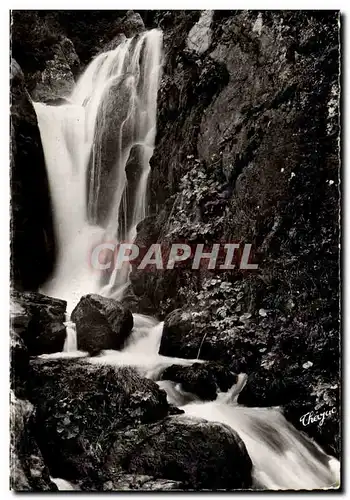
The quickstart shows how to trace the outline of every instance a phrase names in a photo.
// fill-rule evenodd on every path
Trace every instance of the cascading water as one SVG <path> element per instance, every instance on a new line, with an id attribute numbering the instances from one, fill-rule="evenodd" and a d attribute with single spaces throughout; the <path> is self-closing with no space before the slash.
<path id="1" fill-rule="evenodd" d="M 255 488 L 272 490 L 285 489 L 318 489 L 336 487 L 339 482 L 339 464 L 335 459 L 326 455 L 321 448 L 293 427 L 284 417 L 278 408 L 249 408 L 240 406 L 231 401 L 228 394 L 219 394 L 217 401 L 205 403 L 190 403 L 183 407 L 187 414 L 226 424 L 236 430 L 245 444 L 253 463 L 253 483 Z"/>
<path id="2" fill-rule="evenodd" d="M 107 364 L 113 366 L 132 366 L 142 375 L 157 381 L 158 385 L 167 392 L 168 402 L 184 409 L 185 414 L 228 425 L 237 432 L 245 444 L 253 464 L 253 488 L 273 490 L 286 489 L 324 489 L 338 487 L 340 479 L 339 462 L 334 458 L 326 454 L 316 443 L 293 427 L 284 417 L 279 408 L 247 408 L 237 404 L 237 397 L 245 382 L 247 376 L 240 373 L 237 383 L 227 393 L 219 393 L 215 401 L 203 402 L 195 395 L 184 391 L 180 385 L 170 381 L 158 380 L 166 367 L 175 364 L 187 366 L 202 361 L 167 357 L 158 354 L 164 324 L 146 316 L 134 314 L 134 328 L 127 344 L 122 351 L 106 351 L 100 356 L 89 358 L 85 361 L 95 364 Z M 74 353 L 70 352 L 43 356 L 48 357 L 71 357 Z M 75 356 L 80 356 L 84 353 L 76 352 Z"/>
<path id="3" fill-rule="evenodd" d="M 65 105 L 56 106 L 34 103 L 42 139 L 53 205 L 55 230 L 58 247 L 57 266 L 53 277 L 42 289 L 44 293 L 67 300 L 69 310 L 73 308 L 82 295 L 90 292 L 120 298 L 128 281 L 128 269 L 125 265 L 121 271 L 114 270 L 110 276 L 101 277 L 92 269 L 88 261 L 94 246 L 102 241 L 132 242 L 136 234 L 136 226 L 145 216 L 147 179 L 150 171 L 149 161 L 153 153 L 156 129 L 157 93 L 160 75 L 162 34 L 159 30 L 151 30 L 131 39 L 124 39 L 116 49 L 101 54 L 94 59 L 83 74 Z"/>
<path id="4" fill-rule="evenodd" d="M 97 56 L 87 68 L 66 104 L 58 107 L 35 103 L 45 156 L 54 210 L 54 221 L 59 250 L 55 275 L 43 288 L 45 294 L 67 299 L 70 311 L 84 293 L 98 293 L 116 298 L 121 296 L 128 280 L 128 269 L 111 274 L 108 281 L 101 282 L 88 265 L 88 255 L 94 245 L 104 240 L 133 241 L 137 223 L 145 217 L 147 179 L 150 170 L 149 161 L 153 152 L 156 129 L 156 104 L 161 62 L 161 31 L 153 30 L 131 39 L 124 39 L 117 48 Z M 143 375 L 156 381 L 167 393 L 169 402 L 183 407 L 187 414 L 227 424 L 237 431 L 246 446 L 253 463 L 254 488 L 267 489 L 303 489 L 336 487 L 339 480 L 339 462 L 324 453 L 318 446 L 288 423 L 278 408 L 245 408 L 237 404 L 237 397 L 247 377 L 241 375 L 236 386 L 226 393 L 221 393 L 215 402 L 202 402 L 195 395 L 184 392 L 180 386 L 169 381 L 159 381 L 160 376 L 166 367 L 173 364 L 188 365 L 200 361 L 166 357 L 158 354 L 163 325 L 152 318 L 134 314 L 134 330 L 127 344 L 122 351 L 105 351 L 101 356 L 88 358 L 86 362 L 133 366 Z M 75 327 L 67 317 L 67 338 L 64 351 L 49 357 L 88 356 L 77 351 Z M 72 489 L 57 479 L 61 489 Z"/>
<path id="5" fill-rule="evenodd" d="M 255 489 L 318 489 L 336 487 L 339 483 L 339 462 L 334 458 L 329 456 L 313 441 L 293 427 L 284 417 L 279 408 L 247 408 L 237 404 L 237 398 L 246 381 L 246 375 L 240 374 L 237 383 L 226 393 L 219 393 L 217 399 L 211 402 L 203 402 L 195 395 L 184 391 L 179 384 L 168 381 L 159 380 L 161 374 L 167 366 L 174 364 L 187 366 L 201 361 L 166 357 L 158 354 L 164 323 L 153 324 L 149 318 L 135 314 L 135 326 L 128 343 L 122 351 L 105 351 L 103 355 L 87 360 L 95 364 L 108 364 L 118 366 L 133 366 L 142 375 L 157 381 L 159 386 L 166 391 L 169 402 L 182 408 L 186 414 L 229 425 L 236 431 L 244 442 L 253 463 L 253 484 Z"/>

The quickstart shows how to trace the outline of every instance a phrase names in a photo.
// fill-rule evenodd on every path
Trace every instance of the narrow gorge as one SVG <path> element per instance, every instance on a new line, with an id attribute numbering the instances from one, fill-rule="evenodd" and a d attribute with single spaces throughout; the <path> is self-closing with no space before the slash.
<path id="1" fill-rule="evenodd" d="M 332 11 L 12 11 L 11 118 L 11 488 L 17 491 L 198 491 L 339 489 L 340 483 L 339 154 L 339 12 Z"/>

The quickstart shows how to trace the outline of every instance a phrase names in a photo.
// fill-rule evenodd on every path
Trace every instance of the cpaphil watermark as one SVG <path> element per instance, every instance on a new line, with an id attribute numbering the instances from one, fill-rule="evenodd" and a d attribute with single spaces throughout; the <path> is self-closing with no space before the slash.
<path id="1" fill-rule="evenodd" d="M 155 243 L 145 248 L 132 243 L 125 243 L 103 242 L 93 247 L 90 258 L 90 263 L 93 269 L 103 271 L 112 271 L 116 269 L 122 269 L 124 265 L 134 265 L 139 270 L 167 270 L 183 266 L 196 270 L 204 268 L 211 270 L 220 270 L 224 271 L 236 269 L 252 271 L 258 269 L 258 264 L 253 261 L 252 244 L 226 243 L 216 243 L 211 246 L 200 244 L 191 245 L 186 243 L 162 244 Z"/>
<path id="2" fill-rule="evenodd" d="M 335 406 L 329 409 L 329 410 L 317 413 L 315 413 L 312 411 L 305 414 L 300 417 L 300 422 L 305 426 L 316 423 L 321 427 L 324 423 L 326 419 L 332 418 L 332 416 L 336 414 L 337 410 Z"/>

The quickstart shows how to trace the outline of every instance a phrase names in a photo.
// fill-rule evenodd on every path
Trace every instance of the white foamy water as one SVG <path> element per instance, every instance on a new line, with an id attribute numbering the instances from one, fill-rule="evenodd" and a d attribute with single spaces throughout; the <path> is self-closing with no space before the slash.
<path id="1" fill-rule="evenodd" d="M 153 153 L 156 129 L 157 94 L 160 74 L 162 34 L 159 30 L 152 30 L 132 39 L 124 39 L 117 48 L 97 56 L 86 69 L 69 99 L 69 104 L 54 107 L 34 102 L 42 140 L 52 199 L 55 231 L 58 244 L 57 264 L 52 279 L 43 286 L 42 293 L 67 300 L 69 314 L 84 293 L 97 293 L 118 299 L 122 297 L 128 283 L 129 268 L 103 276 L 91 268 L 89 257 L 94 246 L 103 241 L 134 241 L 136 226 L 146 215 L 147 182 L 150 169 L 149 161 Z M 253 463 L 254 488 L 267 489 L 307 489 L 336 487 L 339 482 L 339 462 L 326 454 L 314 443 L 293 427 L 276 408 L 245 408 L 237 404 L 237 398 L 245 383 L 246 376 L 241 374 L 236 385 L 226 393 L 221 393 L 215 402 L 203 402 L 196 396 L 183 390 L 180 384 L 160 379 L 165 368 L 173 364 L 187 366 L 199 361 L 162 356 L 158 354 L 164 324 L 150 317 L 135 314 L 133 331 L 123 351 L 105 351 L 100 356 L 86 359 L 90 363 L 117 366 L 132 366 L 141 374 L 156 381 L 167 394 L 169 402 L 182 407 L 187 414 L 226 424 L 236 431 L 244 442 Z M 77 341 L 75 327 L 68 315 L 66 323 L 67 337 L 63 352 L 41 356 L 47 358 L 70 357 L 87 357 L 87 353 L 77 351 Z M 53 479 L 61 490 L 75 489 L 71 484 L 61 479 Z"/>
<path id="2" fill-rule="evenodd" d="M 281 490 L 286 489 L 305 490 L 335 488 L 339 486 L 340 478 L 340 466 L 338 461 L 324 452 L 318 445 L 288 422 L 278 408 L 248 408 L 237 404 L 237 397 L 247 381 L 246 374 L 240 374 L 236 383 L 227 393 L 219 393 L 216 401 L 204 402 L 195 395 L 183 390 L 180 384 L 165 380 L 159 380 L 165 368 L 174 364 L 186 366 L 203 361 L 168 357 L 158 354 L 163 327 L 163 323 L 157 323 L 154 319 L 141 315 L 134 315 L 135 325 L 127 345 L 122 351 L 105 351 L 99 356 L 87 359 L 88 363 L 116 366 L 132 366 L 142 375 L 157 381 L 159 387 L 166 391 L 169 403 L 179 406 L 189 415 L 228 425 L 237 432 L 245 444 L 253 464 L 253 488 L 258 489 Z"/>
<path id="3" fill-rule="evenodd" d="M 253 471 L 254 486 L 259 489 L 268 489 L 272 490 L 285 489 L 318 489 L 336 487 L 339 481 L 339 467 L 336 460 L 326 455 L 321 448 L 297 430 L 285 419 L 280 410 L 273 408 L 248 408 L 220 399 L 216 401 L 203 403 L 191 403 L 183 407 L 186 413 L 198 417 L 227 424 L 237 432 L 245 444 L 254 466 Z"/>
<path id="4" fill-rule="evenodd" d="M 54 478 L 50 477 L 51 481 L 55 483 L 59 491 L 75 491 L 79 490 L 79 488 L 68 481 L 64 479 L 60 478 Z"/>
<path id="5" fill-rule="evenodd" d="M 77 341 L 76 328 L 75 323 L 71 322 L 72 321 L 68 321 L 63 324 L 66 326 L 66 338 L 64 346 L 63 351 L 68 353 L 77 351 Z"/>
<path id="6" fill-rule="evenodd" d="M 70 313 L 82 295 L 89 293 L 100 293 L 105 296 L 121 298 L 128 281 L 129 268 L 125 265 L 122 272 L 114 271 L 101 277 L 101 271 L 93 269 L 89 260 L 94 247 L 103 241 L 132 242 L 136 234 L 136 226 L 145 216 L 147 182 L 150 169 L 149 161 L 153 153 L 156 130 L 157 92 L 160 79 L 162 34 L 159 30 L 151 30 L 131 39 L 124 39 L 117 48 L 97 56 L 86 69 L 69 98 L 69 104 L 56 106 L 34 103 L 42 140 L 52 200 L 55 232 L 58 245 L 57 265 L 52 279 L 42 287 L 42 293 L 67 300 Z M 131 171 L 129 182 L 126 167 Z"/>
<path id="7" fill-rule="evenodd" d="M 143 376 L 156 380 L 165 369 L 165 368 L 174 364 L 189 366 L 197 360 L 190 360 L 179 358 L 173 358 L 160 355 L 158 353 L 163 327 L 163 322 L 157 322 L 152 318 L 142 315 L 134 314 L 134 328 L 126 345 L 122 351 L 105 350 L 102 355 L 89 359 L 89 363 L 100 364 L 106 364 L 116 366 L 132 366 Z"/>

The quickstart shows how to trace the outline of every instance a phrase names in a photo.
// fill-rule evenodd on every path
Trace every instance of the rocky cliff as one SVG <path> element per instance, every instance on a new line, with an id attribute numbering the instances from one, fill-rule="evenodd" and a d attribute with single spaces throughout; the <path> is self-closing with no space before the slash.
<path id="1" fill-rule="evenodd" d="M 11 215 L 11 277 L 17 288 L 27 290 L 34 290 L 47 279 L 53 269 L 55 257 L 55 241 L 53 231 L 51 204 L 43 150 L 35 112 L 28 92 L 26 87 L 24 74 L 16 61 L 12 59 L 11 74 Z"/>

